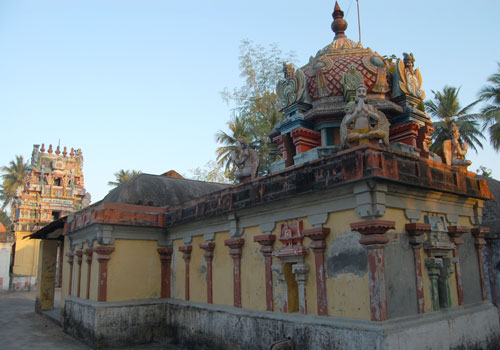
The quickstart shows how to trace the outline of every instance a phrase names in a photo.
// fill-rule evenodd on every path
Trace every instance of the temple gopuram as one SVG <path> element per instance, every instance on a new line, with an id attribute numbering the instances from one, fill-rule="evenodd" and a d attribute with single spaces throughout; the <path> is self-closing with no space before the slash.
<path id="1" fill-rule="evenodd" d="M 80 149 L 75 151 L 72 147 L 69 154 L 65 146 L 62 152 L 59 146 L 54 150 L 51 144 L 47 150 L 43 143 L 40 149 L 40 145 L 34 145 L 31 160 L 31 170 L 25 178 L 22 185 L 17 189 L 11 208 L 11 216 L 15 238 L 15 248 L 11 282 L 12 290 L 29 290 L 35 286 L 38 267 L 38 257 L 39 245 L 37 241 L 24 238 L 60 217 L 66 216 L 89 205 L 90 201 L 90 196 L 84 188 L 83 167 L 83 157 Z M 60 258 L 62 263 L 62 254 L 58 254 Z M 62 274 L 58 274 L 58 277 L 62 278 Z M 62 253 L 62 244 L 59 251 Z"/>
<path id="2" fill-rule="evenodd" d="M 347 24 L 337 3 L 333 13 L 334 40 L 300 68 L 285 63 L 283 79 L 276 88 L 286 118 L 269 135 L 279 146 L 282 156 L 267 176 L 258 177 L 259 160 L 249 145 L 238 139 L 233 157 L 238 185 L 215 184 L 160 175 L 142 174 L 112 191 L 104 199 L 69 216 L 60 217 L 30 237 L 40 239 L 40 279 L 39 308 L 43 311 L 53 307 L 54 267 L 57 240 L 64 240 L 64 254 L 61 309 L 63 330 L 94 348 L 114 347 L 153 342 L 171 342 L 192 349 L 262 350 L 269 349 L 497 349 L 500 342 L 499 316 L 496 308 L 488 299 L 483 250 L 488 229 L 482 226 L 483 201 L 493 198 L 485 180 L 468 171 L 467 144 L 462 141 L 457 127 L 438 153 L 428 150 L 433 124 L 423 107 L 422 77 L 411 52 L 393 61 L 345 37 Z"/>

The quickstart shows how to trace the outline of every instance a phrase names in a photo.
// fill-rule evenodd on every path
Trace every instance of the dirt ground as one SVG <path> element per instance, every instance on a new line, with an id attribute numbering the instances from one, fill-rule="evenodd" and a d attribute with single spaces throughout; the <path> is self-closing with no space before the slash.
<path id="1" fill-rule="evenodd" d="M 2 292 L 0 295 L 0 349 L 7 350 L 15 349 L 16 350 L 26 349 L 35 350 L 41 349 L 46 350 L 75 350 L 79 349 L 86 350 L 90 348 L 72 337 L 64 333 L 61 328 L 51 321 L 34 312 L 35 292 Z M 127 347 L 127 350 L 153 349 L 176 350 L 188 350 L 184 348 L 166 344 L 149 344 L 139 346 Z"/>

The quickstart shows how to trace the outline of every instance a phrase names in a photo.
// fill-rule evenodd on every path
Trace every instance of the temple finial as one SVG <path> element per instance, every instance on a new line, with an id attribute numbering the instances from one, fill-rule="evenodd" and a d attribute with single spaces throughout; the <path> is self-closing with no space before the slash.
<path id="1" fill-rule="evenodd" d="M 347 28 L 348 24 L 347 23 L 344 19 L 344 12 L 341 10 L 339 5 L 337 1 L 336 1 L 334 9 L 332 16 L 334 20 L 331 26 L 331 27 L 335 34 L 334 40 L 342 38 L 346 38 L 345 34 L 344 33 Z"/>

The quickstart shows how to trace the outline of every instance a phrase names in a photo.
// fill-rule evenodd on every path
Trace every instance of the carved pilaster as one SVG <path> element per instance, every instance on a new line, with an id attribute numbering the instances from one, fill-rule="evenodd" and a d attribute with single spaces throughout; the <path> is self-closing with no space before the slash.
<path id="1" fill-rule="evenodd" d="M 99 264 L 99 276 L 98 297 L 98 301 L 107 301 L 107 287 L 108 267 L 108 263 L 111 258 L 111 253 L 116 249 L 112 246 L 101 246 L 94 248 L 97 255 L 97 260 Z"/>
<path id="2" fill-rule="evenodd" d="M 173 250 L 173 248 L 169 247 L 159 248 L 156 250 L 158 251 L 161 263 L 161 298 L 171 298 L 171 265 Z"/>
<path id="3" fill-rule="evenodd" d="M 422 263 L 421 252 L 423 245 L 425 241 L 425 233 L 428 233 L 431 229 L 430 224 L 414 223 L 406 224 L 405 227 L 410 236 L 410 243 L 412 246 L 414 254 L 415 267 L 417 290 L 418 312 L 421 313 L 425 313 L 425 303 L 423 282 Z"/>
<path id="4" fill-rule="evenodd" d="M 330 232 L 330 228 L 316 228 L 314 229 L 304 230 L 304 236 L 309 237 L 312 241 L 309 247 L 313 250 L 315 257 L 316 284 L 317 294 L 317 309 L 318 315 L 328 315 L 327 299 L 326 280 L 325 257 L 326 243 L 325 241 Z"/>
<path id="5" fill-rule="evenodd" d="M 448 226 L 448 232 L 450 239 L 455 245 L 453 250 L 453 254 L 455 269 L 455 275 L 457 287 L 457 292 L 458 302 L 459 306 L 464 304 L 463 289 L 461 275 L 461 271 L 459 259 L 459 254 L 458 249 L 459 245 L 463 244 L 464 242 L 461 236 L 468 231 L 468 228 L 464 226 Z"/>
<path id="6" fill-rule="evenodd" d="M 382 220 L 372 220 L 355 223 L 350 224 L 352 230 L 357 231 L 362 235 L 360 242 L 367 251 L 369 266 L 370 303 L 371 317 L 371 321 L 384 321 L 388 319 L 386 286 L 385 281 L 384 254 L 383 249 L 389 240 L 384 234 L 389 230 L 395 228 L 395 222 Z"/>
<path id="7" fill-rule="evenodd" d="M 432 258 L 425 259 L 425 263 L 430 281 L 431 285 L 431 291 L 433 306 L 434 311 L 438 311 L 440 309 L 439 296 L 439 279 L 443 265 L 443 262 L 441 258 L 436 258 L 432 257 Z"/>
<path id="8" fill-rule="evenodd" d="M 212 263 L 214 254 L 213 252 L 215 248 L 215 243 L 213 242 L 207 242 L 209 243 L 200 244 L 200 248 L 204 250 L 205 251 L 204 256 L 207 266 L 207 303 L 213 304 L 213 298 L 212 275 Z"/>
<path id="9" fill-rule="evenodd" d="M 91 274 L 92 259 L 94 250 L 91 248 L 89 248 L 85 250 L 85 251 L 87 266 L 87 283 L 86 298 L 89 299 L 90 294 Z"/>
<path id="10" fill-rule="evenodd" d="M 276 235 L 259 235 L 254 237 L 254 241 L 261 245 L 260 251 L 263 255 L 265 260 L 265 270 L 266 292 L 266 311 L 273 311 L 274 307 L 273 302 L 273 291 L 272 268 L 272 259 L 273 245 L 276 239 Z"/>
<path id="11" fill-rule="evenodd" d="M 77 291 L 77 296 L 79 299 L 80 295 L 81 283 L 81 278 L 82 262 L 83 250 L 82 252 L 81 250 L 76 252 L 77 257 L 78 271 Z"/>
<path id="12" fill-rule="evenodd" d="M 475 239 L 475 244 L 477 252 L 479 266 L 480 278 L 482 294 L 482 300 L 486 300 L 488 299 L 487 295 L 485 275 L 484 266 L 484 260 L 482 250 L 483 247 L 486 243 L 485 236 L 490 232 L 489 228 L 485 227 L 477 227 L 470 230 Z"/>
<path id="13" fill-rule="evenodd" d="M 305 286 L 307 282 L 308 278 L 309 270 L 309 264 L 293 264 L 292 267 L 292 271 L 295 275 L 298 287 L 299 307 L 299 313 L 304 315 L 307 314 L 306 291 Z"/>
<path id="14" fill-rule="evenodd" d="M 229 247 L 229 253 L 233 260 L 233 284 L 234 306 L 237 307 L 242 307 L 241 300 L 241 261 L 242 247 L 246 239 L 240 238 L 234 238 L 232 239 L 228 239 L 224 241 L 225 245 Z"/>
<path id="15" fill-rule="evenodd" d="M 190 300 L 190 262 L 192 249 L 192 245 L 185 245 L 187 246 L 182 246 L 178 247 L 179 251 L 183 253 L 183 259 L 185 262 L 185 299 L 186 301 Z"/>

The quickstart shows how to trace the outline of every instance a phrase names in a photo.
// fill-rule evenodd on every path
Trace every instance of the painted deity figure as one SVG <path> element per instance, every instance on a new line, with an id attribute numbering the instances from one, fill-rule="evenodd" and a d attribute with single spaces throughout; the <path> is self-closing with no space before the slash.
<path id="1" fill-rule="evenodd" d="M 254 150 L 250 148 L 247 144 L 241 137 L 236 140 L 236 148 L 231 154 L 231 158 L 234 163 L 236 167 L 234 170 L 234 176 L 241 181 L 249 179 L 254 179 L 257 177 L 260 161 L 258 154 Z"/>
<path id="2" fill-rule="evenodd" d="M 347 102 L 355 100 L 357 86 L 364 84 L 364 80 L 363 77 L 359 71 L 357 71 L 355 66 L 351 65 L 349 68 L 349 73 L 342 73 L 342 80 L 344 100 Z"/>
<path id="3" fill-rule="evenodd" d="M 467 166 L 473 163 L 469 160 L 465 160 L 465 156 L 468 150 L 468 146 L 467 142 L 460 143 L 460 134 L 459 129 L 453 121 L 451 127 L 450 140 L 444 140 L 442 148 L 442 157 L 446 164 L 451 165 L 463 165 Z"/>
<path id="4" fill-rule="evenodd" d="M 342 145 L 351 145 L 362 144 L 368 142 L 374 142 L 378 143 L 381 139 L 385 145 L 389 147 L 389 123 L 385 115 L 371 106 L 365 103 L 366 95 L 366 86 L 360 85 L 356 90 L 356 102 L 348 104 L 348 112 L 343 119 L 341 125 L 340 130 Z"/>
<path id="5" fill-rule="evenodd" d="M 422 89 L 422 76 L 419 69 L 414 67 L 415 62 L 415 58 L 412 53 L 409 54 L 405 52 L 403 54 L 403 60 L 398 59 L 396 63 L 396 71 L 394 75 L 393 88 L 393 96 L 398 96 L 402 94 L 412 96 L 420 100 L 425 99 L 425 93 Z"/>

